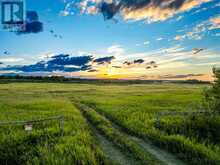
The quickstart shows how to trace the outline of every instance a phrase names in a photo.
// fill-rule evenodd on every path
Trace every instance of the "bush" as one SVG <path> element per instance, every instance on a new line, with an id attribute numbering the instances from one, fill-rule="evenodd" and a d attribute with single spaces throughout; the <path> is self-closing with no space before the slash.
<path id="1" fill-rule="evenodd" d="M 220 68 L 213 68 L 213 73 L 215 77 L 215 79 L 213 83 L 211 88 L 207 90 L 206 89 L 205 96 L 206 106 L 208 109 L 218 113 L 220 113 Z"/>

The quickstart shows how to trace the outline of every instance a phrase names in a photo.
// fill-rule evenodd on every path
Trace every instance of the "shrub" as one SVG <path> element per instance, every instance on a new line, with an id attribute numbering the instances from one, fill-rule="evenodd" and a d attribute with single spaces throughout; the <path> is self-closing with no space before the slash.
<path id="1" fill-rule="evenodd" d="M 213 73 L 215 77 L 215 79 L 213 83 L 211 88 L 207 90 L 206 89 L 205 95 L 206 107 L 211 110 L 215 112 L 220 113 L 220 68 L 213 68 Z"/>

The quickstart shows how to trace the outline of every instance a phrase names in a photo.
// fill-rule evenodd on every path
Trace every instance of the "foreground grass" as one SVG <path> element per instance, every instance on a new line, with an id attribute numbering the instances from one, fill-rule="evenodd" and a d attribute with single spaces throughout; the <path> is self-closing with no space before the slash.
<path id="1" fill-rule="evenodd" d="M 103 162 L 103 157 L 97 146 L 94 147 L 94 140 L 91 136 L 84 120 L 77 110 L 72 106 L 68 100 L 70 98 L 74 98 L 89 106 L 93 106 L 99 112 L 103 114 L 113 121 L 124 128 L 128 133 L 149 139 L 155 144 L 176 154 L 181 158 L 189 162 L 187 164 L 219 164 L 220 147 L 219 138 L 220 138 L 219 131 L 220 121 L 218 116 L 208 121 L 196 116 L 192 118 L 188 116 L 184 117 L 178 117 L 168 116 L 162 118 L 160 126 L 156 125 L 156 113 L 166 111 L 194 111 L 199 109 L 202 98 L 202 93 L 205 85 L 169 84 L 125 85 L 116 85 L 112 84 L 102 85 L 79 84 L 33 83 L 12 83 L 8 84 L 1 84 L 0 89 L 0 121 L 11 120 L 32 119 L 47 116 L 65 114 L 67 118 L 75 116 L 76 119 L 65 123 L 66 130 L 69 127 L 69 132 L 64 136 L 68 139 L 72 139 L 75 131 L 79 133 L 78 140 L 71 142 L 62 142 L 61 138 L 51 138 L 53 141 L 47 140 L 48 144 L 44 141 L 36 143 L 40 146 L 36 150 L 31 147 L 24 152 L 31 150 L 30 155 L 40 153 L 47 153 L 51 159 L 57 155 L 65 155 L 69 152 L 61 153 L 69 146 L 66 144 L 74 144 L 71 148 L 77 148 L 76 156 L 85 161 L 80 163 L 84 164 L 88 163 L 86 160 L 93 163 L 98 163 Z M 56 155 L 51 155 L 46 151 L 41 151 L 42 146 L 52 144 L 55 146 L 61 143 L 64 147 L 60 147 L 60 151 L 53 146 L 51 150 Z M 46 158 L 42 159 L 44 154 L 40 154 L 34 158 L 30 156 L 30 160 L 39 161 L 46 160 Z M 48 133 L 56 137 L 57 130 L 54 124 L 54 133 Z M 8 137 L 9 133 L 2 133 L 2 130 L 0 135 Z M 74 157 L 71 159 L 77 162 L 79 160 Z M 80 148 L 82 146 L 85 148 L 86 151 Z M 21 130 L 18 134 L 23 134 Z M 82 140 L 84 146 L 80 144 Z M 97 147 L 97 151 L 92 149 Z M 13 139 L 19 139 L 18 137 Z M 40 139 L 38 136 L 36 139 Z M 33 146 L 28 144 L 27 146 Z M 40 133 L 35 134 L 40 135 Z"/>
<path id="2" fill-rule="evenodd" d="M 77 109 L 65 98 L 57 98 L 50 96 L 42 90 L 41 93 L 36 94 L 36 93 L 30 90 L 13 91 L 15 93 L 5 92 L 0 89 L 1 92 L 0 97 L 0 121 L 13 121 L 37 119 L 60 115 L 64 116 L 65 119 L 64 124 L 64 136 L 61 136 L 58 123 L 54 121 L 43 124 L 34 125 L 31 134 L 24 131 L 22 126 L 0 126 L 0 164 L 49 164 L 53 165 L 84 164 L 92 165 L 101 164 L 109 164 L 91 133 L 89 128 L 86 122 Z M 19 93 L 23 91 L 25 94 Z M 41 97 L 35 96 L 40 95 Z"/>

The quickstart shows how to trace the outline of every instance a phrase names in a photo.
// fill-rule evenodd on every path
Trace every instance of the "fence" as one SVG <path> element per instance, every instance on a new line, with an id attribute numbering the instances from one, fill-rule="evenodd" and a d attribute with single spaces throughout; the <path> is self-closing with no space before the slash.
<path id="1" fill-rule="evenodd" d="M 30 131 L 32 130 L 32 126 L 33 124 L 42 123 L 49 121 L 55 120 L 59 121 L 59 127 L 61 131 L 61 136 L 63 136 L 64 130 L 64 117 L 62 116 L 53 116 L 55 117 L 50 117 L 41 119 L 26 121 L 12 121 L 4 122 L 0 122 L 0 126 L 15 125 L 23 125 L 26 131 Z"/>

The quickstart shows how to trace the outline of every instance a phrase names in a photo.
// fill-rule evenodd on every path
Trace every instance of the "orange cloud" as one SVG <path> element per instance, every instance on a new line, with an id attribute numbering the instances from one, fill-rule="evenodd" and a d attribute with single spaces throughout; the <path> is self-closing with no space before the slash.
<path id="1" fill-rule="evenodd" d="M 211 30 L 216 29 L 220 29 L 220 16 L 210 19 L 210 21 L 212 25 L 209 29 Z"/>
<path id="2" fill-rule="evenodd" d="M 175 15 L 176 14 L 187 11 L 193 8 L 198 6 L 203 3 L 208 2 L 213 0 L 188 0 L 184 2 L 181 7 L 177 9 L 176 8 L 172 8 L 168 5 L 174 2 L 172 1 L 168 1 L 161 4 L 165 4 L 163 5 L 155 5 L 151 2 L 150 4 L 145 6 L 141 8 L 134 9 L 130 8 L 126 8 L 126 7 L 122 10 L 122 14 L 125 20 L 147 20 L 148 22 L 163 21 Z"/>

